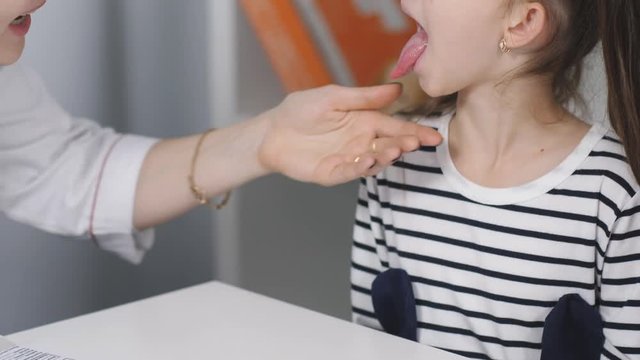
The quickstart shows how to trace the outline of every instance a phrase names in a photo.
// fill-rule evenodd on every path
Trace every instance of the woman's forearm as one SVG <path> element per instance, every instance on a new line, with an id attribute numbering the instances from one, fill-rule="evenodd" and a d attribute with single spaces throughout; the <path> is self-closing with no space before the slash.
<path id="1" fill-rule="evenodd" d="M 201 134 L 182 138 L 162 140 L 151 149 L 143 164 L 138 182 L 135 200 L 134 217 L 134 226 L 138 229 L 149 228 L 179 216 L 199 204 L 191 191 L 188 179 L 192 158 Z M 261 115 L 255 118 L 230 127 L 217 130 L 207 135 L 202 144 L 195 168 L 195 183 L 210 197 L 222 194 L 249 181 L 268 174 L 268 170 L 263 167 L 258 159 L 258 151 L 267 125 L 265 116 Z"/>

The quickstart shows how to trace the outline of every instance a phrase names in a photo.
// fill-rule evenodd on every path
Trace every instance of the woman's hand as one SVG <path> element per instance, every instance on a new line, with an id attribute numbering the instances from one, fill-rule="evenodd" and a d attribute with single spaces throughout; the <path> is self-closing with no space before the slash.
<path id="1" fill-rule="evenodd" d="M 436 131 L 407 121 L 393 118 L 378 111 L 394 102 L 401 93 L 401 85 L 390 84 L 381 86 L 365 88 L 346 88 L 333 85 L 291 94 L 277 107 L 264 114 L 267 124 L 263 140 L 258 152 L 259 161 L 266 170 L 278 172 L 297 180 L 329 186 L 344 183 L 360 177 L 377 174 L 405 153 L 417 150 L 421 145 L 432 146 L 441 143 L 441 137 Z"/>
<path id="2" fill-rule="evenodd" d="M 173 218 L 199 204 L 189 186 L 188 175 L 193 174 L 195 183 L 207 197 L 217 196 L 271 172 L 279 172 L 294 179 L 328 186 L 342 183 L 379 172 L 405 152 L 416 150 L 421 145 L 437 145 L 441 140 L 440 135 L 432 129 L 384 115 L 377 110 L 391 103 L 399 96 L 401 88 L 398 84 L 369 88 L 347 88 L 332 86 L 291 94 L 278 106 L 256 117 L 210 133 L 204 139 L 201 134 L 180 138 L 162 140 L 150 150 L 141 169 L 137 187 L 134 214 L 134 226 L 138 229 L 146 229 Z M 197 169 L 192 173 L 191 165 L 196 145 L 203 139 L 197 163 Z"/>

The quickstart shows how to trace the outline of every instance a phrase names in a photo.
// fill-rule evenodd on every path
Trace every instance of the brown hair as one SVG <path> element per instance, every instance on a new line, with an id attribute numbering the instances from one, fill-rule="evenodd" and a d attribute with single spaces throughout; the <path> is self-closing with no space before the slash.
<path id="1" fill-rule="evenodd" d="M 636 178 L 640 180 L 640 7 L 640 0 L 523 0 L 539 2 L 547 9 L 551 32 L 549 44 L 539 51 L 536 57 L 512 74 L 510 78 L 529 75 L 551 75 L 557 102 L 563 104 L 572 99 L 579 100 L 578 88 L 582 73 L 583 61 L 601 39 L 607 72 L 609 93 L 608 108 L 612 126 L 623 142 L 629 163 Z M 429 115 L 452 111 L 455 106 L 457 96 L 453 94 L 445 97 L 429 99 L 417 112 Z M 516 0 L 506 0 L 508 12 Z"/>
<path id="2" fill-rule="evenodd" d="M 640 38 L 640 0 L 597 0 L 598 6 L 598 19 L 608 81 L 608 110 L 612 127 L 622 140 L 628 160 L 636 179 L 640 181 Z"/>

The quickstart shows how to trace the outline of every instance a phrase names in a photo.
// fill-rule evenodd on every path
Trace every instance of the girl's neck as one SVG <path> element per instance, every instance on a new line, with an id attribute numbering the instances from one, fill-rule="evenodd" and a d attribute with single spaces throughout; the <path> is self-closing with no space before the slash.
<path id="1" fill-rule="evenodd" d="M 454 134 L 459 136 L 466 144 L 480 146 L 487 151 L 502 153 L 511 151 L 513 146 L 529 142 L 539 136 L 544 136 L 547 132 L 564 125 L 572 118 L 565 109 L 555 101 L 554 96 L 550 82 L 539 78 L 525 78 L 513 80 L 502 85 L 487 84 L 471 87 L 459 93 L 455 119 L 452 124 Z"/>
<path id="2" fill-rule="evenodd" d="M 456 113 L 450 124 L 449 133 L 449 148 L 452 159 L 462 174 L 472 181 L 490 187 L 510 187 L 525 183 L 545 174 L 556 166 L 570 154 L 588 131 L 589 127 L 571 114 L 555 101 L 550 83 L 539 78 L 524 78 L 511 81 L 501 85 L 490 84 L 471 87 L 459 93 Z"/>

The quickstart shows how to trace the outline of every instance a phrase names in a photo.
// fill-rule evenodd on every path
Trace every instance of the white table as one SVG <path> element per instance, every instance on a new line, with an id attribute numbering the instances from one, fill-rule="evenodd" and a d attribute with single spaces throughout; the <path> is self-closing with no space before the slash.
<path id="1" fill-rule="evenodd" d="M 158 360 L 195 359 L 324 360 L 347 359 L 386 360 L 392 359 L 457 360 L 462 358 L 447 353 L 327 316 L 216 282 L 212 282 L 198 286 L 129 304 L 11 335 L 9 339 L 18 345 L 82 360 Z"/>

